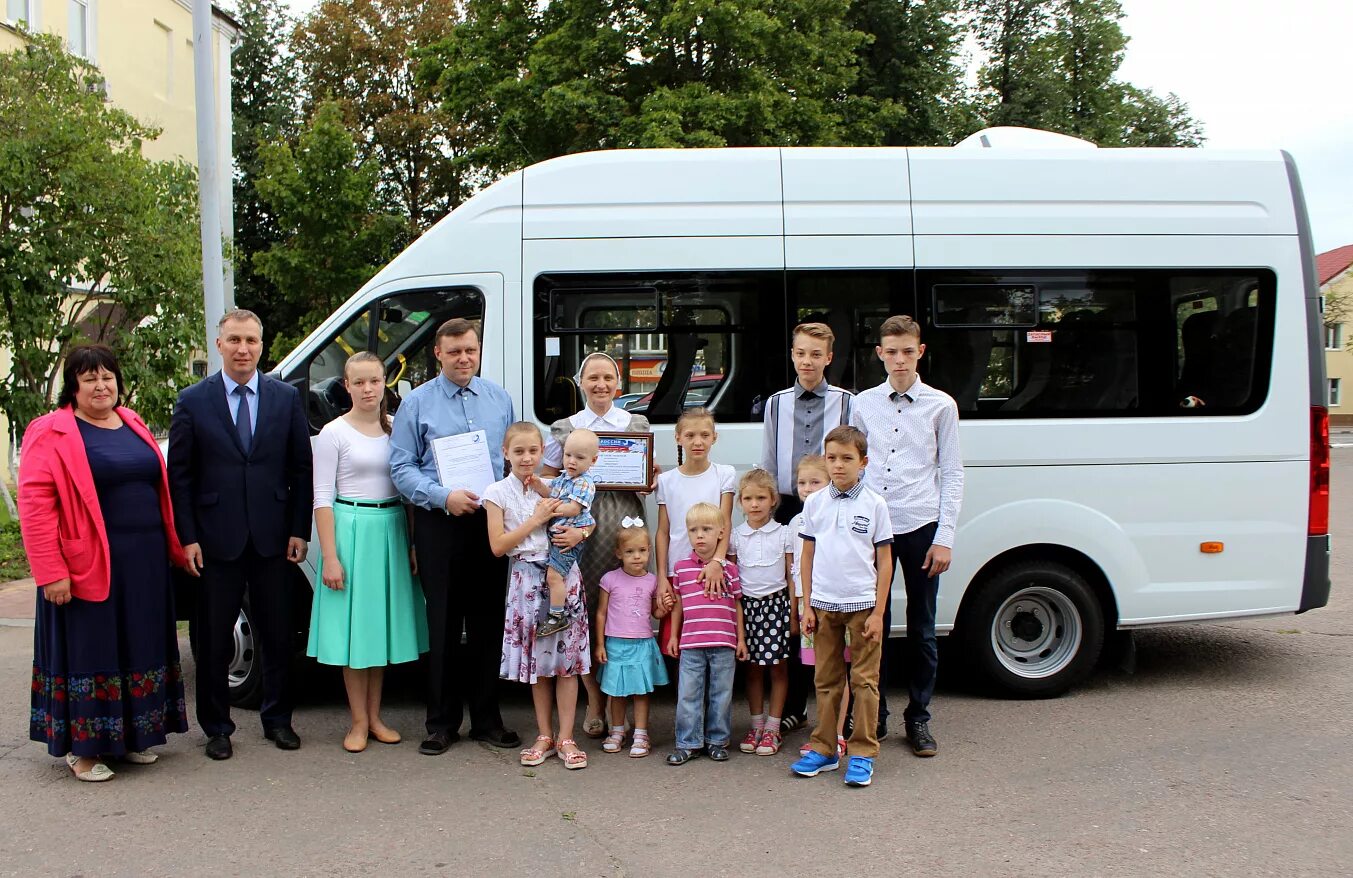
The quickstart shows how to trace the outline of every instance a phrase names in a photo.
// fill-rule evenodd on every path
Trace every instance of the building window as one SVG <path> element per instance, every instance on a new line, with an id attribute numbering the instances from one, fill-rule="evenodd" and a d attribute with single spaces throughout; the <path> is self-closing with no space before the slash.
<path id="1" fill-rule="evenodd" d="M 72 54 L 88 59 L 92 57 L 90 42 L 90 0 L 69 0 L 69 13 L 68 44 Z"/>
<path id="2" fill-rule="evenodd" d="M 1344 345 L 1343 338 L 1343 323 L 1334 323 L 1325 326 L 1325 346 L 1327 350 L 1333 351 L 1342 349 Z"/>
<path id="3" fill-rule="evenodd" d="M 1336 407 L 1340 405 L 1340 397 L 1341 389 L 1340 385 L 1341 379 L 1337 378 L 1328 379 L 1329 389 L 1328 393 L 1329 397 L 1328 403 L 1330 407 Z"/>
<path id="4" fill-rule="evenodd" d="M 34 0 L 6 0 L 6 22 L 13 25 L 22 22 L 31 27 L 32 21 L 32 8 Z"/>

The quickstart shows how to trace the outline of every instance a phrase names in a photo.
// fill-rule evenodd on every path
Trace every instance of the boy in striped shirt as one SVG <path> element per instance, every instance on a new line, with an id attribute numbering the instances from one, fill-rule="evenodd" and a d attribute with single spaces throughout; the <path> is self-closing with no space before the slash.
<path id="1" fill-rule="evenodd" d="M 736 662 L 747 658 L 744 631 L 740 581 L 736 563 L 722 561 L 726 581 L 722 594 L 709 595 L 700 577 L 705 566 L 713 559 L 723 535 L 723 511 L 710 503 L 695 503 L 685 517 L 693 554 L 675 564 L 671 582 L 679 602 L 672 608 L 672 633 L 666 647 L 667 654 L 679 658 L 678 700 L 676 711 L 676 749 L 666 758 L 669 765 L 682 765 L 706 751 L 713 761 L 726 761 L 732 734 L 731 721 L 732 692 Z"/>

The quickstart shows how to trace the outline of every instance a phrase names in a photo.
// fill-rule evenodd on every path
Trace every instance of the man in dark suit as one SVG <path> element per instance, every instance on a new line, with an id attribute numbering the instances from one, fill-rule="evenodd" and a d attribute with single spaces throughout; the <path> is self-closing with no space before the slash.
<path id="1" fill-rule="evenodd" d="M 176 528 L 192 573 L 201 577 L 197 622 L 197 719 L 208 739 L 206 754 L 216 760 L 232 756 L 228 669 L 233 650 L 233 630 L 247 588 L 255 639 L 262 661 L 263 700 L 260 713 L 265 736 L 283 750 L 299 749 L 300 740 L 291 726 L 292 704 L 286 677 L 291 656 L 292 610 L 286 564 L 303 562 L 307 551 L 312 505 L 312 453 L 302 400 L 296 388 L 258 372 L 263 327 L 256 314 L 243 309 L 226 313 L 218 324 L 217 348 L 223 359 L 223 369 L 181 392 L 170 426 L 168 465 Z"/>

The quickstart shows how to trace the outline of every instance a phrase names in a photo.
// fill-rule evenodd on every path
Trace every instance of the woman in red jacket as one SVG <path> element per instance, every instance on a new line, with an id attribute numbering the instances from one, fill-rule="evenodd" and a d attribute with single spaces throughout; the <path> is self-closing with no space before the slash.
<path id="1" fill-rule="evenodd" d="M 188 730 L 170 578 L 170 562 L 184 566 L 183 550 L 175 536 L 165 465 L 153 437 L 137 413 L 116 404 L 123 380 L 115 357 L 106 346 L 92 345 L 72 348 L 66 357 L 58 409 L 31 422 L 24 435 L 19 476 L 19 506 L 24 546 L 38 587 L 29 738 L 46 743 L 51 755 L 64 758 L 80 781 L 105 781 L 114 776 L 105 756 L 142 766 L 158 759 L 147 748 L 165 743 L 167 733 Z"/>

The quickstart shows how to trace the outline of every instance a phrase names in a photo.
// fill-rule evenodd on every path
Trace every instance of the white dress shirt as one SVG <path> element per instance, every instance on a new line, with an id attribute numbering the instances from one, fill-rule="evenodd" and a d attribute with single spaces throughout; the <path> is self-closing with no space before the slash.
<path id="1" fill-rule="evenodd" d="M 928 386 L 918 376 L 907 393 L 898 393 L 886 382 L 857 394 L 850 422 L 868 435 L 868 461 L 864 476 L 865 485 L 885 499 L 895 535 L 907 534 L 935 521 L 939 524 L 933 544 L 952 549 L 963 491 L 964 475 L 958 435 L 958 409 L 950 395 Z"/>

